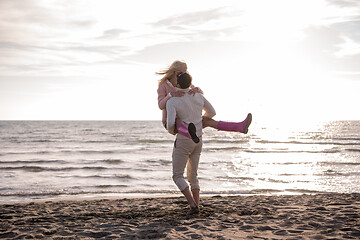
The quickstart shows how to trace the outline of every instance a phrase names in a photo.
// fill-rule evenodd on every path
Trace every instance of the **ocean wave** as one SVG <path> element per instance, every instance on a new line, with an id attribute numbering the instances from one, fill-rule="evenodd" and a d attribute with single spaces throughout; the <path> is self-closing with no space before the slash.
<path id="1" fill-rule="evenodd" d="M 259 150 L 248 149 L 244 150 L 244 152 L 253 153 L 338 153 L 342 151 L 338 149 L 329 149 L 316 151 L 312 150 L 314 151 L 301 150 L 297 151 L 293 150 Z"/>
<path id="2" fill-rule="evenodd" d="M 347 166 L 345 165 L 356 166 L 360 166 L 360 162 L 335 162 L 325 161 L 323 162 L 318 162 L 319 165 L 332 165 L 330 166 L 337 165 L 343 165 Z"/>
<path id="3" fill-rule="evenodd" d="M 70 151 L 72 152 L 76 152 L 86 154 L 112 154 L 117 152 L 113 150 L 80 150 L 78 151 Z"/>
<path id="4" fill-rule="evenodd" d="M 279 176 L 308 176 L 308 174 L 304 174 L 298 173 L 300 174 L 293 174 L 285 173 L 283 174 L 279 174 Z"/>
<path id="5" fill-rule="evenodd" d="M 125 152 L 130 151 L 132 151 L 128 149 L 124 150 L 120 149 L 116 150 L 86 150 L 78 149 L 80 150 L 73 149 L 75 150 L 69 149 L 65 150 L 53 150 L 33 151 L 29 151 L 23 152 L 25 151 L 11 152 L 2 152 L 3 156 L 8 155 L 28 155 L 28 154 L 32 155 L 33 154 L 38 155 L 42 155 L 61 154 L 79 154 L 77 153 L 89 155 L 92 154 L 111 154 Z"/>
<path id="6" fill-rule="evenodd" d="M 205 147 L 201 150 L 204 152 L 208 152 L 221 151 L 229 151 L 242 150 L 245 148 L 241 147 Z"/>
<path id="7" fill-rule="evenodd" d="M 353 152 L 360 152 L 360 149 L 345 149 L 346 151 Z"/>
<path id="8" fill-rule="evenodd" d="M 79 190 L 79 191 L 59 189 L 54 191 L 34 192 L 11 192 L 1 193 L 0 191 L 0 196 L 5 197 L 19 197 L 23 199 L 28 198 L 42 198 L 57 196 L 70 196 L 83 195 L 94 196 L 104 194 L 118 194 L 118 196 L 125 196 L 130 194 L 151 195 L 173 195 L 178 196 L 178 190 L 147 189 L 137 190 L 125 190 L 129 187 L 126 185 L 98 185 L 96 186 L 91 186 L 102 190 Z M 202 195 L 238 195 L 251 194 L 255 195 L 262 194 L 279 194 L 289 192 L 303 194 L 327 193 L 314 190 L 304 189 L 253 189 L 251 190 L 206 190 L 202 191 Z"/>
<path id="9" fill-rule="evenodd" d="M 212 139 L 210 140 L 203 140 L 204 144 L 214 143 L 227 144 L 242 144 L 247 143 L 250 141 L 247 139 L 235 140 L 219 139 Z"/>
<path id="10" fill-rule="evenodd" d="M 254 190 L 250 190 L 249 193 L 250 194 L 262 194 L 277 193 L 283 192 L 283 190 L 275 189 L 252 189 Z"/>
<path id="11" fill-rule="evenodd" d="M 331 138 L 334 140 L 338 140 L 351 141 L 360 141 L 360 138 L 356 137 L 339 137 L 335 138 Z"/>
<path id="12" fill-rule="evenodd" d="M 54 142 L 58 142 L 61 140 L 46 139 L 38 139 L 34 140 L 30 140 L 26 142 L 41 143 L 47 143 Z"/>
<path id="13" fill-rule="evenodd" d="M 68 176 L 60 175 L 56 177 L 63 178 L 70 178 L 87 179 L 117 179 L 128 180 L 135 179 L 130 175 L 124 174 L 120 174 L 104 175 L 99 174 L 95 175 L 66 175 Z"/>
<path id="14" fill-rule="evenodd" d="M 347 143 L 337 142 L 316 142 L 313 144 L 326 145 L 333 145 L 348 146 L 359 146 L 360 144 L 360 142 L 351 142 Z"/>
<path id="15" fill-rule="evenodd" d="M 160 164 L 161 166 L 165 166 L 170 165 L 172 161 L 171 160 L 159 159 L 149 159 L 144 161 L 152 164 Z"/>
<path id="16" fill-rule="evenodd" d="M 121 179 L 135 179 L 131 176 L 126 174 L 116 174 L 115 177 Z"/>
<path id="17" fill-rule="evenodd" d="M 305 194 L 313 194 L 326 193 L 328 192 L 315 190 L 305 189 L 285 189 L 284 191 L 296 193 Z"/>
<path id="18" fill-rule="evenodd" d="M 3 152 L 3 156 L 8 155 L 19 155 L 34 154 L 41 155 L 45 154 L 56 153 L 56 151 L 25 151 L 27 152 L 23 151 L 18 151 L 16 152 Z"/>
<path id="19" fill-rule="evenodd" d="M 122 170 L 122 168 L 108 168 L 99 166 L 95 167 L 65 167 L 53 168 L 49 167 L 31 166 L 15 166 L 11 167 L 0 167 L 0 170 L 21 170 L 31 172 L 44 172 L 48 171 L 53 172 L 58 172 L 65 171 L 63 172 L 78 170 L 91 170 L 89 171 L 96 170 L 112 170 L 117 169 Z"/>
<path id="20" fill-rule="evenodd" d="M 0 161 L 0 164 L 35 164 L 48 163 L 63 164 L 70 163 L 64 160 L 26 160 L 28 161 L 21 160 L 17 160 L 15 161 Z"/>
<path id="21" fill-rule="evenodd" d="M 59 196 L 90 195 L 106 194 L 115 193 L 123 193 L 123 191 L 107 190 L 94 190 L 90 191 L 82 190 L 76 191 L 72 190 L 70 191 L 62 189 L 58 189 L 60 190 L 51 191 L 35 192 L 9 192 L 1 193 L 0 191 L 0 196 L 3 197 L 19 197 L 23 199 L 28 198 L 48 197 Z M 127 186 L 123 187 L 121 188 L 127 188 L 125 187 Z M 98 187 L 102 189 L 104 188 L 100 187 Z"/>
<path id="22" fill-rule="evenodd" d="M 251 195 L 274 194 L 278 194 L 285 193 L 286 190 L 280 189 L 251 189 L 249 190 L 220 190 L 202 191 L 201 194 L 206 195 L 244 195 L 242 194 Z"/>
<path id="23" fill-rule="evenodd" d="M 89 128 L 85 129 L 80 130 L 83 132 L 91 132 L 95 131 L 95 129 Z"/>
<path id="24" fill-rule="evenodd" d="M 307 189 L 254 189 L 249 191 L 249 194 L 281 194 L 288 193 L 305 194 L 312 194 L 327 193 L 323 191 L 322 191 Z"/>
<path id="25" fill-rule="evenodd" d="M 64 142 L 64 138 L 63 137 L 55 138 L 46 139 L 41 137 L 29 137 L 25 138 L 11 137 L 9 138 L 3 138 L 4 142 L 15 143 L 53 143 Z"/>
<path id="26" fill-rule="evenodd" d="M 114 185 L 108 184 L 105 184 L 101 185 L 95 185 L 91 187 L 100 188 L 121 188 L 128 187 L 128 185 L 118 184 Z"/>
<path id="27" fill-rule="evenodd" d="M 272 162 L 267 164 L 274 165 L 303 165 L 314 164 L 314 162 L 304 162 L 298 161 L 300 162 Z"/>
<path id="28" fill-rule="evenodd" d="M 149 139 L 139 139 L 138 142 L 143 143 L 168 143 L 172 144 L 173 142 L 173 140 L 165 140 Z"/>
<path id="29" fill-rule="evenodd" d="M 276 183 L 290 183 L 289 181 L 276 179 L 268 178 L 258 178 L 259 180 L 267 182 Z"/>
<path id="30" fill-rule="evenodd" d="M 119 141 L 107 140 L 89 140 L 85 141 L 79 141 L 79 143 L 116 143 Z"/>
<path id="31" fill-rule="evenodd" d="M 251 177 L 247 177 L 231 176 L 226 177 L 220 176 L 219 176 L 215 178 L 218 178 L 216 179 L 223 180 L 229 180 L 227 179 L 236 180 L 247 180 L 254 181 L 255 179 Z M 202 178 L 205 179 L 207 178 Z M 211 180 L 210 178 L 209 180 Z"/>
<path id="32" fill-rule="evenodd" d="M 322 172 L 323 173 L 314 174 L 314 176 L 324 176 L 322 175 L 331 176 L 347 176 L 345 177 L 354 176 L 360 176 L 360 172 L 343 172 L 337 171 L 330 169 L 327 170 Z"/>
<path id="33" fill-rule="evenodd" d="M 108 164 L 117 164 L 125 162 L 124 160 L 120 159 L 104 159 L 106 160 L 102 160 L 100 161 Z"/>
<path id="34" fill-rule="evenodd" d="M 263 140 L 257 140 L 254 142 L 258 143 L 267 144 L 302 144 L 319 145 L 353 145 L 355 146 L 360 145 L 360 142 L 330 142 L 332 141 L 327 142 L 311 141 L 312 142 L 294 141 L 281 141 Z"/>

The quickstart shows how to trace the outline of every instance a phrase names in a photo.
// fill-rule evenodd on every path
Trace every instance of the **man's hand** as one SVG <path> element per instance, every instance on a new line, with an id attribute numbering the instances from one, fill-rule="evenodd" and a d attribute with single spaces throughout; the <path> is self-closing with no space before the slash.
<path id="1" fill-rule="evenodd" d="M 197 93 L 203 94 L 203 91 L 198 87 L 196 87 L 191 89 L 187 92 L 190 94 L 194 96 L 196 92 Z"/>

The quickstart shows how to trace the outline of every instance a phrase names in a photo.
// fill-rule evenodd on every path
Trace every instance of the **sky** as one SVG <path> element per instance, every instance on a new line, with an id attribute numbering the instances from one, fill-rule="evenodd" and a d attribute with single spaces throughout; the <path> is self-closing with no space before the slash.
<path id="1" fill-rule="evenodd" d="M 234 0 L 215 1 L 211 0 L 188 1 L 130 0 L 0 0 L 0 120 L 161 120 L 161 113 L 157 105 L 157 89 L 160 76 L 154 73 L 168 67 L 174 60 L 184 60 L 188 65 L 188 71 L 193 77 L 193 84 L 203 90 L 206 97 L 217 110 L 216 120 L 241 120 L 251 111 L 255 121 L 266 122 L 289 121 L 300 124 L 306 120 L 360 120 L 360 0 Z"/>

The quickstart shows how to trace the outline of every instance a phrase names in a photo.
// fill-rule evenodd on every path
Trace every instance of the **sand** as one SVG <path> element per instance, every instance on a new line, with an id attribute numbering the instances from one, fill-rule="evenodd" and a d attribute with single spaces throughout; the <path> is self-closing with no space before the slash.
<path id="1" fill-rule="evenodd" d="M 201 211 L 199 215 L 187 216 L 187 205 L 182 197 L 119 199 L 108 199 L 61 201 L 20 204 L 0 204 L 0 239 L 7 239 L 140 239 L 344 239 L 360 239 L 360 194 L 321 194 L 319 195 L 300 195 L 266 196 L 262 195 L 244 196 L 221 196 L 203 197 L 201 201 Z"/>

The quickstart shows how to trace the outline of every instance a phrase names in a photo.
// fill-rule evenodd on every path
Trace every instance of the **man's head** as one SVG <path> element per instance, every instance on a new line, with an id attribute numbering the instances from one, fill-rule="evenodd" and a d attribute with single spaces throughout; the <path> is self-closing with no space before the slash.
<path id="1" fill-rule="evenodd" d="M 177 75 L 177 83 L 179 84 L 180 88 L 185 89 L 189 88 L 192 82 L 192 76 L 185 72 L 182 72 Z"/>

